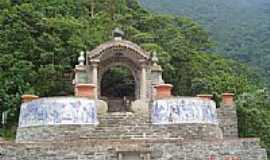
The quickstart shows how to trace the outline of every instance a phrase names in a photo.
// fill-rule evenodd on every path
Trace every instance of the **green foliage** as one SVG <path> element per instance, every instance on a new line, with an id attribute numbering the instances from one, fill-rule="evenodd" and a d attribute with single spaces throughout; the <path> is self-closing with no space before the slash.
<path id="1" fill-rule="evenodd" d="M 260 87 L 260 80 L 256 75 L 254 71 L 246 66 L 231 60 L 226 59 L 210 52 L 212 45 L 207 33 L 197 24 L 188 18 L 157 15 L 153 15 L 140 7 L 136 0 L 130 0 L 120 1 L 126 3 L 117 3 L 121 0 L 51 0 L 47 1 L 39 0 L 32 1 L 26 0 L 13 1 L 3 0 L 0 4 L 0 98 L 0 112 L 9 110 L 7 128 L 16 126 L 20 101 L 20 96 L 25 93 L 34 93 L 41 96 L 73 95 L 72 78 L 66 79 L 66 74 L 71 72 L 77 62 L 78 53 L 82 50 L 90 50 L 102 43 L 111 39 L 111 31 L 116 27 L 121 27 L 125 32 L 125 38 L 137 43 L 149 52 L 157 52 L 159 58 L 159 62 L 163 67 L 165 81 L 174 84 L 174 93 L 178 95 L 195 95 L 201 93 L 214 93 L 218 95 L 223 92 L 227 91 L 231 91 L 239 95 L 246 92 L 251 92 Z M 127 76 L 128 74 L 122 70 L 117 70 L 114 77 L 112 77 L 111 82 L 115 82 L 119 81 L 119 76 Z M 268 139 L 266 136 L 263 140 L 267 147 Z M 129 85 L 130 80 L 122 83 Z M 250 129 L 257 127 L 252 125 Z M 240 114 L 241 118 L 245 117 Z M 241 131 L 248 129 L 244 128 Z"/>
<path id="2" fill-rule="evenodd" d="M 230 92 L 234 93 L 238 95 L 245 92 L 251 92 L 260 86 L 253 85 L 259 80 L 257 76 L 257 80 L 254 72 L 248 70 L 248 68 L 244 65 L 231 60 L 225 60 L 224 58 L 216 56 L 205 54 L 207 53 L 202 53 L 194 56 L 194 62 L 192 67 L 194 71 L 194 78 L 192 82 L 192 91 L 196 93 L 200 90 L 206 93 L 217 93 L 215 94 L 226 92 Z"/>
<path id="3" fill-rule="evenodd" d="M 245 93 L 238 97 L 237 103 L 238 111 L 240 136 L 243 137 L 260 137 L 263 146 L 268 149 L 268 158 L 270 155 L 270 122 L 270 102 L 269 91 L 265 90 L 257 90 L 256 92 L 250 93 Z"/>
<path id="4" fill-rule="evenodd" d="M 269 70 L 270 56 L 269 57 L 270 47 L 270 42 L 269 38 L 270 33 L 269 8 L 270 4 L 269 0 L 238 0 L 237 2 L 234 0 L 183 0 L 179 1 L 173 0 L 140 0 L 141 5 L 155 12 L 158 12 L 180 16 L 187 16 L 199 22 L 207 29 L 211 36 L 210 37 L 215 40 L 216 46 L 215 51 L 226 56 L 246 63 L 253 66 L 265 79 L 266 83 L 269 83 L 270 74 Z"/>
<path id="5" fill-rule="evenodd" d="M 2 137 L 7 140 L 11 140 L 15 139 L 15 137 L 16 129 L 14 128 L 8 129 L 4 128 L 0 128 L 0 139 Z"/>
<path id="6" fill-rule="evenodd" d="M 134 98 L 135 96 L 135 81 L 133 76 L 131 72 L 127 68 L 121 67 L 114 67 L 112 68 L 106 72 L 105 72 L 101 81 L 101 96 L 103 96 L 111 98 L 118 98 L 129 97 Z"/>

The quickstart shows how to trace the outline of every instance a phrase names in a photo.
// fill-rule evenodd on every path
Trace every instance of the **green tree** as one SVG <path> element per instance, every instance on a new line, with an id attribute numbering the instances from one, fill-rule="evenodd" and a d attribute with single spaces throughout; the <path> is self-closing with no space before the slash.
<path id="1" fill-rule="evenodd" d="M 48 1 L 38 0 L 32 1 L 24 0 L 16 1 L 2 0 L 0 4 L 0 81 L 0 98 L 1 112 L 9 110 L 8 121 L 7 127 L 12 127 L 16 126 L 21 95 L 28 92 L 34 93 L 40 96 L 47 96 L 66 95 L 73 95 L 72 79 L 67 80 L 62 76 L 71 72 L 77 62 L 78 53 L 83 50 L 90 50 L 102 43 L 111 39 L 111 31 L 116 27 L 121 27 L 125 32 L 125 38 L 137 43 L 149 52 L 156 52 L 159 58 L 159 62 L 163 67 L 165 81 L 174 84 L 174 94 L 190 96 L 202 93 L 212 93 L 219 94 L 225 91 L 231 91 L 239 95 L 245 92 L 251 92 L 260 87 L 260 79 L 256 77 L 253 71 L 245 65 L 229 60 L 210 52 L 212 45 L 207 33 L 198 24 L 187 18 L 162 15 L 154 15 L 141 8 L 136 0 L 127 0 L 123 3 L 117 5 L 113 18 L 111 18 L 111 10 L 108 10 L 108 0 L 95 1 L 94 16 L 91 12 L 91 6 L 84 4 L 89 4 L 89 0 L 52 0 Z M 262 142 L 267 144 L 268 138 L 266 137 Z M 121 71 L 117 74 L 126 75 L 127 73 Z M 240 118 L 245 118 L 241 113 Z M 117 77 L 111 81 L 117 81 Z"/>
<path id="2" fill-rule="evenodd" d="M 268 158 L 270 155 L 270 122 L 270 100 L 269 91 L 265 90 L 257 90 L 256 92 L 250 93 L 245 93 L 238 97 L 237 102 L 237 106 L 239 121 L 238 119 L 240 135 L 242 137 L 259 137 L 261 140 L 262 145 L 268 150 Z"/>

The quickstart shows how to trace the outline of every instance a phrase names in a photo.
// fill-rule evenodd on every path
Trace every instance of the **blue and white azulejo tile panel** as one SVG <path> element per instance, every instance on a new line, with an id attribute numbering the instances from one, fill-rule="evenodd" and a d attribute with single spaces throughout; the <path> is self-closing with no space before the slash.
<path id="1" fill-rule="evenodd" d="M 98 124 L 96 108 L 96 104 L 94 100 L 90 100 L 85 98 L 67 97 L 56 97 L 54 98 L 43 98 L 26 103 L 23 103 L 21 107 L 19 122 L 19 127 L 44 126 L 49 125 L 72 124 Z"/>
<path id="2" fill-rule="evenodd" d="M 177 97 L 177 98 L 166 99 L 156 100 L 152 103 L 151 114 L 151 120 L 153 124 L 170 124 L 197 123 L 218 124 L 216 109 L 216 105 L 215 102 L 207 100 L 203 100 L 199 98 L 198 98 Z"/>

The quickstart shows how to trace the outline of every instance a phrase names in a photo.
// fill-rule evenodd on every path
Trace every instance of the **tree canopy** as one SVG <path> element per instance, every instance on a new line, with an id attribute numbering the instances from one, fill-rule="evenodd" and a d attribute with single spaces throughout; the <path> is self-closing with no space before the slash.
<path id="1" fill-rule="evenodd" d="M 192 96 L 202 93 L 214 93 L 217 101 L 221 93 L 227 91 L 234 92 L 239 97 L 245 93 L 252 96 L 255 91 L 261 87 L 261 83 L 255 71 L 245 65 L 210 52 L 213 45 L 206 31 L 192 20 L 187 18 L 153 14 L 143 9 L 136 0 L 51 0 L 47 1 L 39 0 L 1 0 L 0 5 L 0 99 L 1 112 L 9 110 L 6 128 L 16 127 L 21 95 L 25 93 L 32 93 L 42 96 L 73 95 L 72 76 L 72 70 L 77 62 L 78 52 L 93 49 L 98 45 L 111 39 L 111 32 L 116 26 L 125 31 L 125 39 L 135 42 L 150 52 L 157 52 L 161 64 L 164 70 L 164 77 L 165 81 L 174 85 L 174 94 L 179 95 Z M 270 147 L 269 138 L 255 132 L 257 125 L 250 125 L 239 129 L 242 134 L 249 129 L 253 131 L 240 135 L 257 136 L 262 137 L 265 146 Z M 251 117 L 245 117 L 247 112 L 253 116 L 253 112 L 249 112 L 250 107 L 245 107 L 245 103 L 239 102 L 240 106 L 239 112 L 240 124 Z M 261 121 L 257 121 L 264 127 L 258 128 L 265 131 L 267 127 L 264 123 L 269 116 L 264 115 Z M 259 110 L 265 105 L 264 109 L 269 111 L 268 102 L 262 101 L 263 105 L 252 106 Z"/>
<path id="2" fill-rule="evenodd" d="M 265 83 L 269 85 L 270 71 L 269 65 L 270 59 L 269 53 L 270 51 L 270 42 L 269 38 L 270 32 L 269 28 L 270 26 L 269 16 L 270 0 L 190 0 L 183 0 L 179 1 L 171 0 L 140 0 L 142 6 L 156 13 L 171 14 L 179 16 L 187 16 L 200 23 L 209 32 L 210 38 L 215 41 L 215 47 L 212 49 L 219 54 L 226 55 L 224 56 L 246 63 L 256 69 L 265 80 Z"/>

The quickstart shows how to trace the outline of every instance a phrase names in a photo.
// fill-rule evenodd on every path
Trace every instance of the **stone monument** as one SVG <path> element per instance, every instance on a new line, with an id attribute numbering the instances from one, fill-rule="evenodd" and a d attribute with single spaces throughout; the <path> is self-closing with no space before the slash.
<path id="1" fill-rule="evenodd" d="M 172 85 L 164 83 L 162 76 L 162 68 L 158 64 L 158 60 L 155 53 L 149 54 L 137 45 L 129 41 L 123 39 L 123 33 L 118 29 L 113 32 L 114 39 L 99 46 L 94 50 L 80 53 L 79 63 L 75 68 L 74 90 L 75 97 L 62 97 L 40 98 L 36 96 L 32 99 L 24 99 L 20 112 L 19 125 L 17 131 L 16 142 L 0 142 L 0 159 L 7 160 L 34 160 L 38 159 L 45 160 L 61 160 L 65 159 L 76 160 L 267 160 L 266 150 L 260 147 L 258 138 L 238 138 L 238 132 L 236 108 L 233 99 L 233 94 L 224 92 L 221 107 L 217 109 L 215 102 L 211 100 L 211 95 L 199 95 L 195 97 L 180 97 L 171 95 Z M 121 103 L 108 98 L 104 98 L 101 94 L 101 80 L 106 70 L 116 66 L 126 67 L 131 72 L 135 82 L 134 97 L 130 103 Z M 113 109 L 125 104 L 129 104 L 129 108 L 121 112 L 112 112 Z M 124 97 L 123 101 L 128 100 Z"/>

